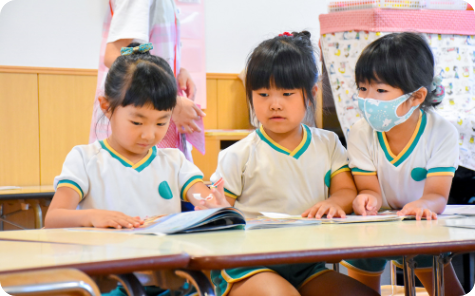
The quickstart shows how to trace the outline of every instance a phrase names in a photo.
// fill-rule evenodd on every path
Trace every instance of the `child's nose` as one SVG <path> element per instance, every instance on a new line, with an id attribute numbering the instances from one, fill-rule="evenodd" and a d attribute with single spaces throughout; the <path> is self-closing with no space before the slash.
<path id="1" fill-rule="evenodd" d="M 279 98 L 274 98 L 271 100 L 271 104 L 270 106 L 271 110 L 282 110 L 282 106 L 281 101 Z"/>
<path id="2" fill-rule="evenodd" d="M 142 138 L 148 140 L 153 140 L 153 139 L 155 135 L 154 133 L 154 129 L 152 128 L 144 128 L 144 130 L 142 132 Z"/>

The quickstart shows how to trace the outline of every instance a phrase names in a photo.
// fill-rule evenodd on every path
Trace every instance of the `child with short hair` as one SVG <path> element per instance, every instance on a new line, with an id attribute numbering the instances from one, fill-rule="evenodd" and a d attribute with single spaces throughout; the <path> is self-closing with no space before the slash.
<path id="1" fill-rule="evenodd" d="M 153 45 L 149 44 L 132 44 L 122 49 L 123 55 L 117 58 L 111 67 L 105 82 L 105 96 L 99 98 L 101 108 L 110 121 L 112 133 L 107 139 L 87 145 L 80 145 L 73 148 L 66 158 L 61 174 L 54 179 L 54 186 L 56 191 L 45 219 L 45 224 L 47 228 L 70 227 L 102 227 L 125 228 L 139 227 L 146 216 L 151 216 L 176 213 L 181 211 L 180 199 L 191 202 L 196 206 L 203 205 L 193 197 L 193 193 L 200 193 L 204 198 L 212 192 L 202 183 L 202 173 L 193 163 L 189 162 L 180 150 L 169 148 L 158 149 L 154 146 L 162 140 L 167 131 L 173 109 L 177 99 L 177 84 L 172 70 L 165 60 L 149 53 Z M 227 205 L 223 192 L 212 188 L 214 199 L 207 203 L 207 207 L 216 206 Z"/>
<path id="2" fill-rule="evenodd" d="M 442 213 L 446 205 L 454 173 L 458 165 L 459 151 L 457 143 L 458 133 L 454 126 L 437 113 L 433 107 L 438 105 L 442 101 L 444 90 L 439 77 L 434 78 L 434 58 L 430 48 L 422 37 L 413 33 L 393 33 L 385 36 L 373 42 L 365 48 L 357 62 L 355 70 L 356 81 L 359 91 L 358 106 L 364 118 L 354 124 L 349 134 L 348 144 L 349 162 L 359 193 L 353 203 L 355 214 L 368 215 L 376 214 L 381 208 L 399 210 L 398 215 L 414 215 L 418 221 L 424 216 L 427 220 L 437 219 L 437 213 Z M 347 260 L 345 264 L 348 268 L 349 275 L 376 290 L 380 291 L 380 277 L 388 260 L 402 259 L 402 257 Z M 432 296 L 432 256 L 417 256 L 415 260 L 417 264 L 416 274 Z M 452 267 L 449 263 L 445 268 L 445 295 L 460 295 L 464 294 Z"/>
<path id="3" fill-rule="evenodd" d="M 229 203 L 244 213 L 246 217 L 257 217 L 263 211 L 296 214 L 306 217 L 319 218 L 325 214 L 329 217 L 345 217 L 345 213 L 350 213 L 352 202 L 356 195 L 356 189 L 347 165 L 347 155 L 337 136 L 332 132 L 306 126 L 302 122 L 307 112 L 313 112 L 315 108 L 316 81 L 318 76 L 314 51 L 310 39 L 310 33 L 305 31 L 300 33 L 286 33 L 263 42 L 253 51 L 248 60 L 246 71 L 246 92 L 250 105 L 261 125 L 255 132 L 220 153 L 217 170 L 210 180 L 215 181 L 221 178 L 225 179 L 225 193 Z M 345 295 L 377 295 L 374 291 L 348 277 L 325 268 L 324 262 L 312 263 L 274 265 L 228 269 L 220 271 L 212 271 L 211 276 L 216 288 L 217 295 Z"/>

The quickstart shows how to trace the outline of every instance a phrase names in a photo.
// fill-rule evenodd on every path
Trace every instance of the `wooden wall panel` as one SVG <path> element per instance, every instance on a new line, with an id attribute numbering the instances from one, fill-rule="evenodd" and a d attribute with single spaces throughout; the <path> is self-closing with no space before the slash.
<path id="1" fill-rule="evenodd" d="M 218 105 L 217 96 L 218 98 L 217 89 L 217 79 L 207 79 L 207 109 L 203 110 L 206 114 L 204 118 L 204 125 L 206 129 L 218 129 Z"/>
<path id="2" fill-rule="evenodd" d="M 66 156 L 74 146 L 88 143 L 91 120 L 97 80 L 96 76 L 66 75 L 61 75 L 39 74 L 39 97 L 40 143 L 41 185 L 48 185 L 53 183 L 54 177 L 60 174 L 64 160 Z"/>
<path id="3" fill-rule="evenodd" d="M 218 94 L 217 92 L 218 110 L 218 129 L 245 129 L 250 128 L 249 119 L 244 87 L 242 81 L 238 79 L 217 79 L 217 86 Z"/>
<path id="4" fill-rule="evenodd" d="M 0 186 L 28 186 L 39 185 L 40 179 L 39 146 L 38 109 L 38 83 L 37 74 L 22 74 L 0 73 Z"/>

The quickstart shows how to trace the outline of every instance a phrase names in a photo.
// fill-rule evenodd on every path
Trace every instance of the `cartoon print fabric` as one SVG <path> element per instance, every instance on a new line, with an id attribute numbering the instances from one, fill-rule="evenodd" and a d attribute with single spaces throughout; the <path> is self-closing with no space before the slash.
<path id="1" fill-rule="evenodd" d="M 445 118 L 455 125 L 459 133 L 460 159 L 460 165 L 475 171 L 475 36 L 459 35 L 423 34 L 425 35 L 433 52 L 436 64 L 434 76 L 440 75 L 443 79 L 442 83 L 445 88 L 446 94 L 441 104 L 437 107 L 437 111 Z M 356 62 L 363 49 L 371 42 L 391 32 L 347 31 L 321 35 L 322 52 L 328 73 L 337 114 L 346 139 L 348 135 L 348 131 L 353 124 L 362 117 L 358 108 L 358 95 L 354 75 Z"/>

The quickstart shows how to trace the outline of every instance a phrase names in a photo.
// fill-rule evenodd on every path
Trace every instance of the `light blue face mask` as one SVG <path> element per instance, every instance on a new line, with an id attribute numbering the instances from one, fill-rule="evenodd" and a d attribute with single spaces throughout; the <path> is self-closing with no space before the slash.
<path id="1" fill-rule="evenodd" d="M 368 123 L 374 130 L 382 132 L 387 132 L 395 126 L 404 122 L 411 116 L 413 112 L 418 106 L 413 107 L 404 115 L 400 117 L 396 114 L 397 108 L 403 103 L 409 99 L 415 91 L 404 95 L 403 95 L 395 99 L 388 101 L 377 100 L 369 98 L 364 99 L 358 96 L 358 106 L 362 114 Z"/>

